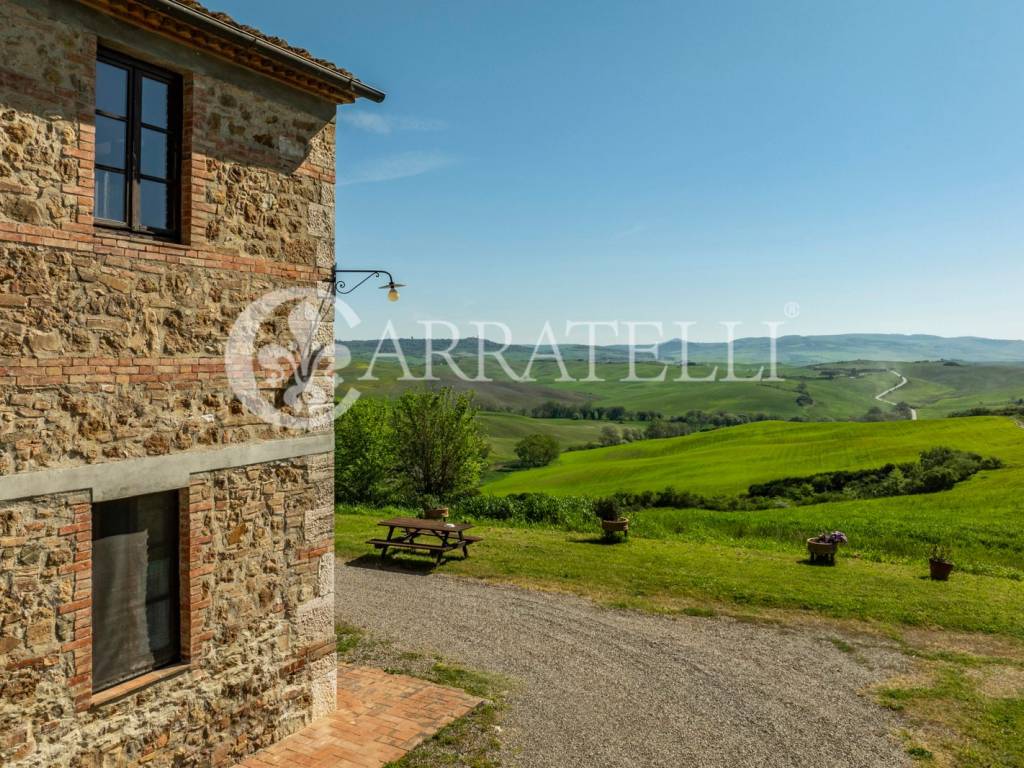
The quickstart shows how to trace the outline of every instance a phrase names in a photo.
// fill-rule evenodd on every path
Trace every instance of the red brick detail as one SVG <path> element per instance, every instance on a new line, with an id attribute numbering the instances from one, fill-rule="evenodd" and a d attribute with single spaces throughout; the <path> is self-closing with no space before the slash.
<path id="1" fill-rule="evenodd" d="M 41 359 L 32 357 L 0 357 L 0 376 L 15 377 L 18 386 L 60 385 L 78 383 L 151 385 L 160 389 L 168 382 L 182 383 L 198 381 L 225 382 L 230 372 L 223 356 L 207 357 L 181 357 L 177 358 L 65 356 Z M 318 367 L 326 373 L 333 363 L 329 355 L 318 360 Z M 258 361 L 252 361 L 254 373 L 259 376 L 273 372 L 261 367 Z"/>
<path id="2" fill-rule="evenodd" d="M 181 650 L 183 661 L 191 663 L 201 659 L 205 643 L 213 637 L 208 624 L 208 612 L 211 604 L 210 587 L 206 582 L 213 571 L 212 536 L 207 529 L 207 512 L 212 509 L 213 489 L 208 477 L 204 475 L 193 476 L 189 488 L 181 490 L 179 497 L 180 597 Z"/>
<path id="3" fill-rule="evenodd" d="M 195 266 L 218 270 L 266 275 L 289 280 L 310 282 L 324 279 L 327 270 L 308 265 L 283 263 L 262 258 L 248 257 L 233 249 L 153 240 L 100 228 L 81 231 L 69 224 L 62 228 L 43 227 L 22 223 L 0 222 L 0 241 L 52 247 L 105 256 L 109 265 L 121 265 L 120 258 L 126 266 L 129 256 L 133 265 L 145 262 Z M 191 231 L 194 236 L 200 232 L 205 236 L 205 222 L 193 209 Z M 196 165 L 205 164 L 205 156 L 195 154 L 191 163 L 191 173 L 195 178 Z M 78 196 L 89 203 L 88 221 L 92 218 L 92 196 Z"/>
<path id="4" fill-rule="evenodd" d="M 91 504 L 78 503 L 71 506 L 75 522 L 60 529 L 58 534 L 66 539 L 74 555 L 73 563 L 61 567 L 59 571 L 62 578 L 69 578 L 73 582 L 69 600 L 57 607 L 58 615 L 74 614 L 73 636 L 61 646 L 61 653 L 67 655 L 71 673 L 68 680 L 69 689 L 77 711 L 88 710 L 92 689 L 92 621 L 91 617 L 92 599 L 92 527 Z"/>

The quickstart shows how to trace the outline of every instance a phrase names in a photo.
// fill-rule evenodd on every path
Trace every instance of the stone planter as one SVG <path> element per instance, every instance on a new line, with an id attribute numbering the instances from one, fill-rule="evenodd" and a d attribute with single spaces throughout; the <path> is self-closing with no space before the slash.
<path id="1" fill-rule="evenodd" d="M 838 544 L 832 543 L 822 543 L 811 538 L 807 540 L 807 546 L 810 556 L 811 563 L 820 562 L 834 564 L 835 560 L 835 556 L 838 549 Z"/>
<path id="2" fill-rule="evenodd" d="M 424 511 L 424 518 L 435 520 L 444 519 L 449 516 L 449 507 L 435 507 Z"/>
<path id="3" fill-rule="evenodd" d="M 607 537 L 617 533 L 622 533 L 628 538 L 629 520 L 624 518 L 613 520 L 601 520 L 602 528 Z"/>
<path id="4" fill-rule="evenodd" d="M 953 563 L 940 560 L 930 559 L 929 563 L 930 567 L 930 576 L 932 580 L 943 581 L 947 581 L 954 567 Z"/>

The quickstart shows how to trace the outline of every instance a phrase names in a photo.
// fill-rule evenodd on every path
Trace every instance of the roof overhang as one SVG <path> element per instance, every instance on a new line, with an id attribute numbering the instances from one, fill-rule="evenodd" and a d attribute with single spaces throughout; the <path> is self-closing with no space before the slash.
<path id="1" fill-rule="evenodd" d="M 169 38 L 195 49 L 200 50 L 339 104 L 350 103 L 361 97 L 380 103 L 386 97 L 383 92 L 364 83 L 349 73 L 311 59 L 259 35 L 224 21 L 197 8 L 172 0 L 77 0 L 83 4 L 110 16 Z"/>

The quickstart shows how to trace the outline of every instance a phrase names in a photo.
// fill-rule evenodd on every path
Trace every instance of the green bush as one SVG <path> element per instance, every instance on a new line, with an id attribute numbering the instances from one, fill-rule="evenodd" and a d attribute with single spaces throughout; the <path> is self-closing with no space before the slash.
<path id="1" fill-rule="evenodd" d="M 621 518 L 618 500 L 614 497 L 606 497 L 597 500 L 594 506 L 594 511 L 598 518 L 603 521 L 613 521 Z"/>
<path id="2" fill-rule="evenodd" d="M 1004 465 L 998 458 L 984 458 L 978 454 L 945 447 L 935 447 L 921 452 L 918 462 L 896 465 L 890 463 L 878 468 L 848 471 L 827 472 L 807 477 L 784 478 L 749 486 L 748 493 L 749 498 L 783 498 L 799 504 L 811 504 L 836 500 L 883 497 L 946 491 L 980 471 L 1000 468 Z"/>
<path id="3" fill-rule="evenodd" d="M 482 495 L 464 499 L 455 505 L 454 513 L 458 519 L 468 519 L 475 520 L 486 519 L 524 524 L 541 524 L 576 531 L 593 529 L 593 513 L 594 503 L 591 498 L 582 496 L 559 497 L 543 493 L 525 493 L 505 496 Z"/>
<path id="4" fill-rule="evenodd" d="M 471 393 L 456 394 L 452 388 L 446 387 L 436 391 L 406 392 L 393 405 L 393 428 L 396 477 L 407 497 L 417 502 L 427 496 L 449 501 L 476 491 L 489 449 L 480 429 Z"/>
<path id="5" fill-rule="evenodd" d="M 395 456 L 391 409 L 387 401 L 362 398 L 335 421 L 335 467 L 334 484 L 336 501 L 384 503 L 393 495 L 395 486 L 393 472 Z"/>
<path id="6" fill-rule="evenodd" d="M 561 451 L 559 443 L 553 436 L 538 433 L 526 436 L 515 445 L 515 452 L 521 465 L 525 467 L 539 467 L 547 465 L 559 457 Z"/>

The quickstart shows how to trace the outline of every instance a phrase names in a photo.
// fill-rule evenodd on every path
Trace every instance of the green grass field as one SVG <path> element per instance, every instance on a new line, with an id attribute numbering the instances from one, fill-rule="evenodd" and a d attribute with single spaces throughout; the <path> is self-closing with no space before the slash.
<path id="1" fill-rule="evenodd" d="M 909 378 L 908 384 L 897 392 L 900 398 L 918 407 L 920 418 L 941 418 L 952 412 L 981 406 L 1000 407 L 1024 397 L 1024 365 L 972 365 L 948 366 L 931 363 L 905 364 L 900 370 Z"/>
<path id="2" fill-rule="evenodd" d="M 482 429 L 486 436 L 492 451 L 490 458 L 493 464 L 507 464 L 515 462 L 517 458 L 514 451 L 516 443 L 528 435 L 537 433 L 549 435 L 557 439 L 563 449 L 574 446 L 579 446 L 598 441 L 602 427 L 608 426 L 608 422 L 588 421 L 565 419 L 536 419 L 515 414 L 483 412 L 477 416 Z M 615 426 L 632 426 L 631 424 Z"/>
<path id="3" fill-rule="evenodd" d="M 994 632 L 1024 638 L 1024 588 L 1018 580 L 961 574 L 946 584 L 927 580 L 927 564 L 879 563 L 853 557 L 841 557 L 837 568 L 807 566 L 802 549 L 763 549 L 682 539 L 648 539 L 636 536 L 626 544 L 608 547 L 596 535 L 537 529 L 481 525 L 473 531 L 485 538 L 468 560 L 453 559 L 444 566 L 447 573 L 568 591 L 588 596 L 613 605 L 660 611 L 679 611 L 722 604 L 742 609 L 784 609 L 816 612 L 837 618 L 851 618 L 888 625 L 926 626 L 969 631 Z M 377 535 L 376 510 L 365 514 L 338 514 L 336 529 L 336 550 L 344 558 L 372 557 L 364 540 Z"/>
<path id="4" fill-rule="evenodd" d="M 542 491 L 555 494 L 606 494 L 621 490 L 658 490 L 668 486 L 704 494 L 744 492 L 750 484 L 788 476 L 802 476 L 824 471 L 864 468 L 911 460 L 922 450 L 941 445 L 995 456 L 1016 467 L 1024 466 L 1024 431 L 1007 417 L 983 417 L 911 422 L 859 423 L 808 423 L 762 422 L 685 436 L 565 454 L 548 467 L 508 474 L 484 487 L 487 493 Z"/>
<path id="5" fill-rule="evenodd" d="M 677 438 L 567 454 L 551 467 L 508 474 L 486 487 L 485 492 L 542 491 L 558 494 L 600 494 L 622 489 L 657 489 L 669 484 L 704 493 L 740 493 L 752 482 L 825 470 L 850 469 L 912 459 L 924 448 L 948 445 L 1002 458 L 1006 467 L 982 472 L 948 492 L 739 512 L 681 509 L 647 509 L 631 512 L 634 539 L 622 548 L 593 545 L 598 528 L 595 520 L 591 531 L 553 531 L 530 527 L 511 529 L 481 520 L 498 542 L 481 560 L 456 566 L 474 575 L 534 579 L 613 596 L 615 600 L 685 601 L 700 596 L 713 601 L 814 610 L 837 616 L 1024 635 L 1024 430 L 1004 416 L 934 421 L 851 424 L 760 423 Z M 851 539 L 835 571 L 804 566 L 804 539 L 824 529 L 845 531 Z M 958 567 L 954 588 L 938 587 L 923 579 L 930 546 L 939 543 L 952 547 Z M 347 552 L 359 552 L 358 538 L 369 531 L 366 520 L 355 514 L 338 530 Z M 353 526 L 360 531 L 349 540 L 345 531 Z M 503 542 L 519 541 L 507 551 Z"/>
<path id="6" fill-rule="evenodd" d="M 890 371 L 900 370 L 910 382 L 891 396 L 894 401 L 904 400 L 919 409 L 919 418 L 941 418 L 953 411 L 983 405 L 1000 407 L 1024 396 L 1024 365 L 946 365 L 936 362 L 914 363 L 859 362 L 807 367 L 782 366 L 779 371 L 783 382 L 678 382 L 679 367 L 669 366 L 665 382 L 625 382 L 629 370 L 624 363 L 598 363 L 597 374 L 604 382 L 557 381 L 561 373 L 553 362 L 540 362 L 532 369 L 533 383 L 512 382 L 495 366 L 486 367 L 490 382 L 462 382 L 439 360 L 434 373 L 441 381 L 433 383 L 476 392 L 481 406 L 490 410 L 527 410 L 547 400 L 658 411 L 668 416 L 681 415 L 693 409 L 751 414 L 764 413 L 780 419 L 849 420 L 862 417 L 872 407 L 888 408 L 873 397 L 899 381 Z M 382 362 L 374 368 L 375 381 L 360 381 L 366 370 L 366 363 L 354 363 L 341 372 L 345 379 L 342 390 L 352 385 L 367 395 L 393 397 L 408 389 L 425 386 L 422 382 L 398 381 L 402 371 L 391 362 Z M 588 375 L 586 362 L 567 361 L 570 375 L 580 380 Z M 660 372 L 663 366 L 641 362 L 637 374 L 648 378 Z M 799 406 L 797 387 L 803 384 L 814 403 Z M 689 369 L 693 378 L 708 376 L 713 366 L 701 365 Z M 737 376 L 750 377 L 757 367 L 737 366 Z M 827 370 L 841 372 L 831 378 L 822 374 Z M 475 376 L 476 370 L 467 367 L 467 373 Z M 520 363 L 513 370 L 522 371 Z"/>

